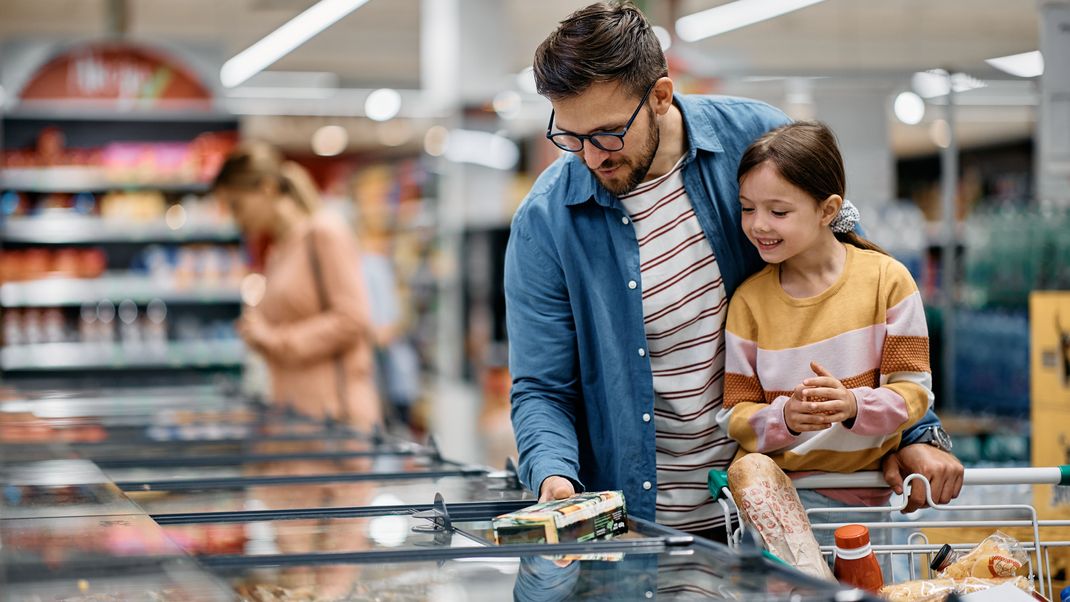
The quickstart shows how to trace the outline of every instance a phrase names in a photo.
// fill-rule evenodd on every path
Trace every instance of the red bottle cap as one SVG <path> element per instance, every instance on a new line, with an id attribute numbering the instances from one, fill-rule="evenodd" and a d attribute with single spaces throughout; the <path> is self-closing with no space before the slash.
<path id="1" fill-rule="evenodd" d="M 836 546 L 843 549 L 853 549 L 860 548 L 870 543 L 870 538 L 868 528 L 862 525 L 854 524 L 850 524 L 841 527 L 835 530 L 834 535 Z"/>

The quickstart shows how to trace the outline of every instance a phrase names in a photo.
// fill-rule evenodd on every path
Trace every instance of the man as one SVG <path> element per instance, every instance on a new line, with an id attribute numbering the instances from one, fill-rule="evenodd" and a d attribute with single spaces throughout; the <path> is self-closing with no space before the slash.
<path id="1" fill-rule="evenodd" d="M 539 178 L 515 216 L 506 259 L 505 281 L 512 376 L 512 415 L 519 449 L 521 479 L 544 500 L 564 498 L 580 490 L 622 489 L 631 514 L 701 535 L 723 539 L 723 519 L 705 488 L 708 468 L 726 468 L 738 448 L 714 422 L 721 400 L 724 359 L 723 331 L 727 302 L 736 287 L 763 265 L 741 231 L 736 170 L 742 152 L 759 135 L 790 120 L 781 112 L 757 100 L 675 95 L 662 50 L 643 14 L 630 4 L 598 3 L 570 15 L 537 49 L 534 64 L 537 87 L 553 104 L 547 136 L 565 152 Z M 898 492 L 903 475 L 918 471 L 932 479 L 934 500 L 949 502 L 961 487 L 962 467 L 949 453 L 918 441 L 941 441 L 938 418 L 931 413 L 907 433 L 899 452 L 885 459 L 885 477 Z M 912 508 L 924 502 L 923 493 L 914 491 Z"/>

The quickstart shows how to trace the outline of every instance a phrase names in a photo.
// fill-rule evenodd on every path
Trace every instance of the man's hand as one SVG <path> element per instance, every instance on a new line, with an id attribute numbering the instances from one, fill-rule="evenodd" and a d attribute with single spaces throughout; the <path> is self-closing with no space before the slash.
<path id="1" fill-rule="evenodd" d="M 575 495 L 575 489 L 572 483 L 569 479 L 559 476 L 554 475 L 547 478 L 541 483 L 539 501 L 540 503 L 548 501 L 567 498 Z"/>
<path id="2" fill-rule="evenodd" d="M 913 473 L 924 475 L 930 482 L 933 501 L 939 504 L 946 504 L 959 495 L 963 481 L 964 469 L 961 463 L 951 454 L 923 442 L 907 446 L 886 456 L 882 465 L 885 480 L 897 494 L 903 494 L 903 479 Z M 912 487 L 904 513 L 911 512 L 927 505 L 923 486 L 914 483 Z"/>

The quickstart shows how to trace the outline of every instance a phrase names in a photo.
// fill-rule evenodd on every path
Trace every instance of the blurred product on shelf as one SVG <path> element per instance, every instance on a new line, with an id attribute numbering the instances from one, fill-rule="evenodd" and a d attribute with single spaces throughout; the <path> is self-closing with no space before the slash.
<path id="1" fill-rule="evenodd" d="M 146 275 L 157 285 L 182 290 L 197 287 L 225 287 L 237 290 L 247 271 L 247 262 L 238 246 L 202 245 L 167 246 L 152 245 L 142 250 L 135 258 L 131 266 L 132 273 Z"/>
<path id="2" fill-rule="evenodd" d="M 1029 293 L 1034 290 L 1065 290 L 1070 288 L 1070 210 L 999 208 L 994 210 L 974 212 L 965 222 L 965 288 L 963 301 L 973 307 L 999 307 L 1024 309 L 1027 305 Z"/>
<path id="3" fill-rule="evenodd" d="M 10 187 L 40 187 L 61 188 L 65 186 L 89 188 L 112 185 L 146 184 L 151 185 L 203 183 L 210 181 L 226 156 L 237 142 L 237 132 L 204 132 L 187 142 L 138 142 L 112 141 L 98 148 L 66 148 L 63 133 L 57 127 L 47 127 L 39 134 L 36 147 L 32 149 L 6 150 L 0 153 L 0 167 L 5 168 L 4 181 Z"/>
<path id="4" fill-rule="evenodd" d="M 134 221 L 148 221 L 162 217 L 166 209 L 166 202 L 162 194 L 158 191 L 147 190 L 149 191 L 135 191 L 109 192 L 100 200 L 100 216 L 109 219 L 126 219 Z"/>
<path id="5" fill-rule="evenodd" d="M 162 345 L 171 340 L 192 342 L 199 341 L 233 341 L 237 336 L 230 320 L 204 318 L 186 314 L 175 322 L 172 336 L 168 337 L 169 327 L 167 305 L 160 299 L 151 300 L 144 309 L 130 299 L 124 299 L 117 306 L 109 300 L 85 304 L 74 314 L 68 315 L 60 308 L 14 308 L 3 311 L 3 342 L 5 346 L 36 345 L 50 343 L 108 344 L 118 342 L 124 345 Z"/>
<path id="6" fill-rule="evenodd" d="M 0 255 L 0 283 L 23 281 L 54 277 L 95 278 L 103 274 L 107 265 L 107 255 L 101 248 L 65 248 L 56 250 L 39 248 L 23 249 L 5 249 Z"/>
<path id="7" fill-rule="evenodd" d="M 1023 417 L 1028 415 L 1030 395 L 1030 356 L 1028 316 L 1023 312 L 989 310 L 985 311 L 959 311 L 956 317 L 954 330 L 956 339 L 954 358 L 955 394 L 958 409 L 978 413 L 989 413 Z"/>
<path id="8" fill-rule="evenodd" d="M 906 266 L 917 281 L 922 282 L 927 241 L 924 215 L 916 205 L 910 202 L 902 201 L 882 204 L 878 207 L 872 207 L 863 202 L 857 202 L 852 199 L 858 206 L 862 216 L 862 224 L 867 238 L 881 247 Z"/>

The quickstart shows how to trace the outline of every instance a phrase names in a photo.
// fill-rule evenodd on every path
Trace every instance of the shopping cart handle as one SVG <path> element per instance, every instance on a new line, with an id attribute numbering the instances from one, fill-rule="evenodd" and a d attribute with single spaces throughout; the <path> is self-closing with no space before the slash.
<path id="1" fill-rule="evenodd" d="M 1070 485 L 1070 464 L 1053 467 L 980 468 L 968 468 L 964 470 L 963 485 L 969 485 L 1037 484 Z M 814 475 L 793 479 L 793 483 L 797 489 L 875 488 L 888 487 L 881 472 L 873 471 L 844 474 L 830 473 Z"/>
<path id="2" fill-rule="evenodd" d="M 710 469 L 708 473 L 707 482 L 708 488 L 714 501 L 716 501 L 726 497 L 725 491 L 728 487 L 728 478 L 727 471 L 714 469 Z"/>

